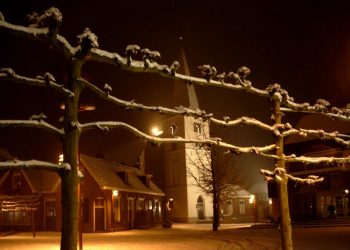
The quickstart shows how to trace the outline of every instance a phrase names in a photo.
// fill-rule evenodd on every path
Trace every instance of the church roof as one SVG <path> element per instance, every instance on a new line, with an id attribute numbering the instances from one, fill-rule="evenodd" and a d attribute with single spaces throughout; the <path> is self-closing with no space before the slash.
<path id="1" fill-rule="evenodd" d="M 115 189 L 119 191 L 129 192 L 163 196 L 164 194 L 150 179 L 147 186 L 142 180 L 144 178 L 150 178 L 150 175 L 145 175 L 143 172 L 136 168 L 119 164 L 111 161 L 82 154 L 80 156 L 80 160 L 86 169 L 92 176 L 101 189 L 113 190 Z M 124 173 L 127 177 L 127 181 L 123 180 L 122 176 L 117 173 Z"/>

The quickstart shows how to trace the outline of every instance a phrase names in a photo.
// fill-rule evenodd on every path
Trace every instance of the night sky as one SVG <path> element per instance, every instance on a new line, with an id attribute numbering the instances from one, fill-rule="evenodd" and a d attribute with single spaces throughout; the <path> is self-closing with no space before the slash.
<path id="1" fill-rule="evenodd" d="M 101 49 L 124 54 L 125 47 L 129 44 L 135 44 L 159 51 L 162 55 L 161 63 L 169 64 L 178 59 L 180 45 L 185 49 L 192 76 L 199 76 L 198 66 L 204 64 L 214 65 L 221 72 L 235 71 L 239 66 L 247 65 L 253 73 L 248 77 L 257 88 L 264 88 L 273 83 L 278 82 L 299 102 L 307 101 L 313 103 L 320 97 L 329 100 L 333 106 L 345 106 L 350 100 L 350 16 L 347 1 L 323 1 L 319 3 L 315 1 L 210 1 L 111 1 L 101 0 L 97 1 L 1 0 L 0 9 L 8 22 L 20 24 L 28 24 L 26 15 L 35 11 L 40 13 L 51 6 L 59 8 L 63 14 L 63 22 L 60 32 L 71 44 L 76 45 L 77 37 L 87 26 L 98 36 Z M 113 95 L 126 100 L 134 99 L 144 104 L 171 106 L 172 93 L 171 82 L 157 76 L 129 74 L 108 66 L 89 63 L 84 67 L 83 75 L 100 86 L 107 82 L 113 87 Z M 17 73 L 34 77 L 47 71 L 52 72 L 57 80 L 64 82 L 66 77 L 65 68 L 60 57 L 44 45 L 21 40 L 0 33 L 1 40 L 0 51 L 0 67 L 12 67 Z M 48 121 L 58 125 L 58 117 L 63 114 L 59 109 L 60 100 L 58 95 L 49 90 L 32 88 L 7 82 L 1 82 L 0 101 L 0 119 L 25 119 L 33 114 L 46 113 L 49 117 Z M 269 103 L 265 100 L 244 93 L 206 87 L 196 87 L 200 107 L 218 117 L 228 116 L 235 118 L 242 115 L 253 116 L 266 122 L 270 122 Z M 0 146 L 8 148 L 21 159 L 36 158 L 53 161 L 60 152 L 60 142 L 42 132 L 36 131 L 5 129 L 0 132 Z M 82 95 L 82 103 L 94 103 L 97 107 L 96 111 L 81 113 L 79 117 L 81 121 L 106 120 L 120 120 L 127 121 L 146 132 L 163 117 L 155 114 L 135 112 L 128 112 L 105 103 L 87 92 Z M 117 130 L 107 135 L 96 131 L 82 136 L 80 151 L 93 155 L 131 138 Z M 236 128 L 228 131 L 214 128 L 214 133 L 237 145 L 265 145 L 271 143 L 271 136 L 255 128 Z M 298 117 L 289 114 L 286 118 L 296 122 Z M 246 163 L 258 168 L 260 163 L 253 162 Z M 184 39 L 179 42 L 180 35 Z"/>

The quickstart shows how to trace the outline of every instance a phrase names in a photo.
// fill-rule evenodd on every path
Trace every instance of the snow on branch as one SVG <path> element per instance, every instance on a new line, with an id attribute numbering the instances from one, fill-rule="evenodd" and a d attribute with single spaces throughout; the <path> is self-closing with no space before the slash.
<path id="1" fill-rule="evenodd" d="M 319 164 L 336 165 L 345 167 L 348 164 L 350 164 L 350 157 L 315 157 L 297 156 L 293 154 L 292 155 L 286 156 L 284 156 L 284 160 L 287 162 L 301 162 L 305 164 Z"/>
<path id="2" fill-rule="evenodd" d="M 5 18 L 0 18 L 0 31 L 8 31 L 16 35 L 25 37 L 34 40 L 38 40 L 48 42 L 56 48 L 57 50 L 62 51 L 66 58 L 71 58 L 75 54 L 77 49 L 72 47 L 67 40 L 63 37 L 57 34 L 59 25 L 62 21 L 62 17 L 57 8 L 52 8 L 48 10 L 41 16 L 35 13 L 28 18 L 33 22 L 34 22 L 31 26 L 27 27 L 21 25 L 17 25 L 11 24 L 5 21 Z"/>
<path id="3" fill-rule="evenodd" d="M 325 132 L 324 130 L 320 129 L 316 130 L 308 129 L 296 129 L 292 128 L 292 129 L 286 131 L 282 133 L 283 137 L 285 137 L 291 135 L 297 135 L 305 137 L 308 136 L 314 136 L 318 137 L 322 140 L 332 140 L 342 145 L 349 147 L 350 146 L 350 142 L 349 140 L 345 140 L 342 138 L 350 139 L 350 136 L 345 134 L 341 134 L 337 131 L 331 132 Z"/>
<path id="4" fill-rule="evenodd" d="M 267 170 L 263 169 L 260 169 L 260 172 L 264 177 L 266 181 L 277 181 L 277 182 L 281 181 L 286 178 L 289 180 L 299 183 L 303 183 L 311 185 L 321 182 L 325 179 L 325 178 L 314 175 L 309 175 L 308 177 L 304 178 L 295 177 L 291 175 L 286 172 L 286 169 L 282 168 L 276 168 L 272 171 Z"/>
<path id="5" fill-rule="evenodd" d="M 204 119 L 207 119 L 213 115 L 207 113 L 203 110 L 194 110 L 182 106 L 176 107 L 172 109 L 160 106 L 146 106 L 142 104 L 137 103 L 133 100 L 129 101 L 121 100 L 109 94 L 112 92 L 112 88 L 106 83 L 104 87 L 104 91 L 95 85 L 84 79 L 79 78 L 80 83 L 81 83 L 99 96 L 113 103 L 123 107 L 128 110 L 137 110 L 150 111 L 157 112 L 161 114 L 168 114 L 183 115 L 192 116 L 197 118 L 200 117 Z"/>
<path id="6" fill-rule="evenodd" d="M 53 89 L 68 96 L 69 98 L 73 98 L 74 97 L 74 93 L 67 89 L 62 85 L 57 83 L 57 82 L 54 77 L 50 73 L 46 72 L 43 76 L 36 76 L 36 78 L 31 78 L 19 75 L 15 73 L 15 71 L 10 68 L 0 68 L 0 80 L 8 80 L 10 81 L 33 86 L 44 87 L 52 88 Z"/>
<path id="7" fill-rule="evenodd" d="M 42 120 L 46 118 L 47 117 L 43 114 L 38 114 L 40 115 L 32 115 L 29 120 L 0 120 L 0 128 L 11 127 L 21 127 L 38 128 L 43 129 L 49 132 L 59 136 L 61 137 L 64 136 L 64 131 L 61 129 L 59 129 L 52 125 Z"/>
<path id="8" fill-rule="evenodd" d="M 231 121 L 229 117 L 223 117 L 223 120 L 221 120 L 214 118 L 210 118 L 209 120 L 214 123 L 217 124 L 230 127 L 232 126 L 243 125 L 252 125 L 261 128 L 265 130 L 272 131 L 274 130 L 274 127 L 264 123 L 254 118 L 246 117 L 241 117 Z"/>
<path id="9" fill-rule="evenodd" d="M 246 153 L 258 154 L 265 157 L 277 159 L 277 156 L 268 154 L 268 153 L 276 148 L 274 144 L 262 147 L 239 147 L 228 143 L 222 142 L 220 138 L 200 139 L 186 139 L 181 137 L 167 138 L 162 138 L 149 135 L 140 131 L 134 127 L 126 123 L 122 122 L 108 121 L 103 122 L 96 122 L 81 124 L 79 125 L 82 132 L 96 128 L 100 129 L 104 132 L 109 132 L 110 129 L 123 128 L 128 130 L 137 136 L 141 137 L 150 142 L 156 145 L 159 145 L 163 143 L 196 143 L 206 145 L 215 145 L 224 148 L 228 149 L 232 152 L 237 154 Z"/>
<path id="10" fill-rule="evenodd" d="M 350 121 L 350 109 L 346 108 L 343 108 L 344 112 L 342 113 L 338 113 L 322 112 L 318 111 L 311 107 L 307 108 L 297 108 L 285 107 L 281 107 L 281 111 L 283 112 L 300 113 L 307 113 L 311 114 L 320 113 L 332 119 L 343 121 Z M 333 107 L 333 110 L 338 109 L 338 108 Z"/>
<path id="11" fill-rule="evenodd" d="M 238 68 L 237 73 L 229 72 L 227 75 L 225 72 L 218 74 L 216 67 L 209 65 L 203 65 L 199 67 L 203 78 L 194 77 L 180 74 L 176 72 L 180 66 L 178 62 L 174 61 L 171 66 L 159 64 L 157 61 L 161 56 L 159 52 L 150 50 L 146 48 L 141 49 L 138 45 L 128 45 L 125 52 L 125 57 L 118 54 L 98 49 L 97 36 L 86 28 L 82 34 L 78 36 L 79 46 L 73 48 L 64 37 L 58 35 L 58 28 L 62 22 L 62 15 L 57 8 L 50 8 L 41 15 L 34 13 L 29 17 L 33 24 L 29 27 L 7 23 L 2 15 L 0 19 L 0 30 L 6 30 L 19 35 L 33 39 L 43 40 L 49 42 L 65 54 L 66 58 L 79 57 L 84 60 L 90 60 L 110 64 L 132 72 L 143 72 L 156 73 L 169 78 L 183 80 L 184 83 L 218 87 L 234 90 L 242 90 L 252 94 L 268 98 L 275 96 L 279 96 L 283 107 L 281 110 L 291 112 L 320 113 L 333 118 L 350 121 L 350 106 L 342 109 L 335 107 L 329 109 L 330 105 L 325 99 L 319 99 L 314 106 L 307 103 L 298 103 L 294 102 L 294 98 L 290 96 L 286 90 L 282 89 L 280 85 L 276 83 L 268 86 L 265 90 L 253 87 L 252 83 L 245 78 L 250 74 L 250 69 L 245 66 Z M 133 60 L 138 54 L 141 56 L 140 60 Z"/>
<path id="12" fill-rule="evenodd" d="M 64 171 L 69 171 L 71 168 L 69 164 L 68 163 L 56 164 L 48 162 L 35 160 L 22 161 L 18 160 L 12 160 L 10 161 L 6 161 L 0 162 L 0 169 L 1 171 L 6 170 L 18 170 L 25 169 L 23 170 L 32 169 L 39 169 L 51 171 L 55 172 Z"/>
<path id="13" fill-rule="evenodd" d="M 117 53 L 113 53 L 99 49 L 93 47 L 89 52 L 86 58 L 88 60 L 105 63 L 116 66 L 128 71 L 137 72 L 142 72 L 155 73 L 169 78 L 182 80 L 187 84 L 194 84 L 208 86 L 213 86 L 236 90 L 241 90 L 261 96 L 268 97 L 267 91 L 255 88 L 250 84 L 245 83 L 242 79 L 239 78 L 238 74 L 236 74 L 241 84 L 237 85 L 236 81 L 233 83 L 226 83 L 222 81 L 214 80 L 211 78 L 201 78 L 184 75 L 176 72 L 177 68 L 181 65 L 175 60 L 171 66 L 160 64 L 154 60 L 148 60 L 146 64 L 145 61 L 139 60 L 130 60 L 130 52 L 126 53 L 127 57 L 125 58 Z"/>

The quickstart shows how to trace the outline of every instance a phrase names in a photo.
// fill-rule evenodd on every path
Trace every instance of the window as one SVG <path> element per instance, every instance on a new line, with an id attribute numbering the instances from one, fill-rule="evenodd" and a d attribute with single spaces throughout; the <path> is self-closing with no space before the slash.
<path id="1" fill-rule="evenodd" d="M 117 174 L 125 184 L 128 184 L 128 173 L 124 171 L 117 171 Z"/>
<path id="2" fill-rule="evenodd" d="M 89 221 L 89 209 L 90 203 L 89 205 L 89 200 L 88 198 L 84 198 L 83 200 L 82 209 L 82 213 L 83 223 L 88 223 Z"/>
<path id="3" fill-rule="evenodd" d="M 6 225 L 30 225 L 31 221 L 31 214 L 30 212 L 20 211 L 13 211 L 9 212 L 4 212 L 3 215 L 3 224 Z"/>
<path id="4" fill-rule="evenodd" d="M 136 207 L 137 211 L 139 211 L 144 210 L 145 206 L 145 202 L 144 198 L 138 198 L 136 202 Z"/>
<path id="5" fill-rule="evenodd" d="M 239 200 L 239 211 L 241 215 L 242 215 L 246 213 L 245 210 L 245 201 L 243 200 Z"/>
<path id="6" fill-rule="evenodd" d="M 202 133 L 202 127 L 200 123 L 195 122 L 194 125 L 194 132 L 198 133 Z"/>
<path id="7" fill-rule="evenodd" d="M 115 198 L 114 201 L 114 220 L 119 222 L 120 220 L 120 198 Z"/>
<path id="8" fill-rule="evenodd" d="M 104 208 L 104 198 L 102 197 L 97 197 L 95 201 L 95 207 L 98 208 Z"/>

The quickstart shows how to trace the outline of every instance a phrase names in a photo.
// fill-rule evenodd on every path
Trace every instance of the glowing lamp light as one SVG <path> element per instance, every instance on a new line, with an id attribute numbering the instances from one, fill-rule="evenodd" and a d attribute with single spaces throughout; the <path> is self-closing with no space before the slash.
<path id="1" fill-rule="evenodd" d="M 64 156 L 65 155 L 61 154 L 59 156 L 59 162 L 58 160 L 59 164 L 62 164 L 64 161 Z"/>
<path id="2" fill-rule="evenodd" d="M 113 197 L 117 197 L 119 193 L 118 190 L 113 190 L 112 193 Z"/>
<path id="3" fill-rule="evenodd" d="M 250 195 L 249 198 L 249 202 L 250 204 L 254 203 L 255 197 L 255 195 Z"/>
<path id="4" fill-rule="evenodd" d="M 163 134 L 163 132 L 161 129 L 160 131 L 158 127 L 153 127 L 151 130 L 152 135 L 157 136 L 159 136 Z"/>
<path id="5" fill-rule="evenodd" d="M 348 194 L 349 192 L 349 190 L 347 189 L 345 189 L 345 193 Z"/>
<path id="6" fill-rule="evenodd" d="M 272 198 L 269 198 L 269 204 L 272 205 Z"/>

